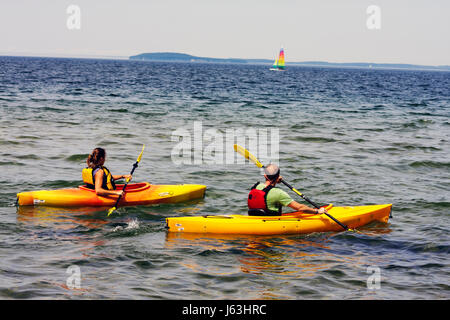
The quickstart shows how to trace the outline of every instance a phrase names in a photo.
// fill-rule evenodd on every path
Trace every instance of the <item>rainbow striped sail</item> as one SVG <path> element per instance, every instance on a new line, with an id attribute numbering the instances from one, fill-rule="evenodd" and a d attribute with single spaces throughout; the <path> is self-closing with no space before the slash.
<path id="1" fill-rule="evenodd" d="M 284 49 L 282 48 L 281 47 L 280 52 L 278 57 L 275 61 L 271 69 L 269 70 L 284 70 L 285 68 L 285 62 Z"/>

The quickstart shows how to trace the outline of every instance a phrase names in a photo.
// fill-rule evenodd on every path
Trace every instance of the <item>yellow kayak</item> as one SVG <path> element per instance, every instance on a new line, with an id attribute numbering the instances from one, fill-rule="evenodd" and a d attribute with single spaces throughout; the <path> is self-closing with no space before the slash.
<path id="1" fill-rule="evenodd" d="M 294 212 L 280 216 L 257 216 L 235 215 L 212 215 L 185 217 L 176 217 L 166 218 L 166 227 L 169 232 L 190 233 L 235 234 L 269 235 L 286 234 L 302 234 L 316 232 L 341 231 L 344 229 L 324 214 L 303 214 Z M 392 204 L 384 204 L 380 205 L 376 205 L 344 207 L 334 207 L 332 204 L 327 207 L 329 214 L 352 229 L 365 225 L 373 221 L 379 221 L 387 223 L 391 212 Z"/>
<path id="2" fill-rule="evenodd" d="M 100 196 L 96 195 L 95 191 L 84 186 L 80 186 L 77 188 L 72 188 L 53 190 L 46 190 L 23 192 L 17 194 L 17 204 L 20 206 L 42 206 L 65 207 L 110 207 L 116 204 L 117 196 Z M 124 195 L 119 202 L 119 206 L 134 205 L 144 205 L 164 203 L 174 203 L 186 201 L 204 197 L 206 186 L 202 185 L 187 184 L 179 185 L 153 185 L 147 182 L 140 183 L 128 184 Z M 121 190 L 124 185 L 117 185 L 117 190 Z"/>

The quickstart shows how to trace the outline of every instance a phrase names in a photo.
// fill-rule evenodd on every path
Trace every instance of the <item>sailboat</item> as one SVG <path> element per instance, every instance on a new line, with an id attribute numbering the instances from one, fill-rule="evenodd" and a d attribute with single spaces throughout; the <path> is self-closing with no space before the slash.
<path id="1" fill-rule="evenodd" d="M 285 49 L 281 48 L 279 54 L 278 58 L 275 61 L 273 65 L 270 69 L 270 70 L 277 71 L 282 71 L 285 69 L 285 65 L 284 50 Z"/>

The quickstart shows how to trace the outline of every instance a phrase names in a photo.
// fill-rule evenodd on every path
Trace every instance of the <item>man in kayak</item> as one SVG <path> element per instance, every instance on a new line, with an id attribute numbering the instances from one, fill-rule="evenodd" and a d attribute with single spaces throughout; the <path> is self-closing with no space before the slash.
<path id="1" fill-rule="evenodd" d="M 132 179 L 131 175 L 112 175 L 108 169 L 103 166 L 105 162 L 106 158 L 106 151 L 102 148 L 95 148 L 92 153 L 88 156 L 87 161 L 87 167 L 83 169 L 82 174 L 83 181 L 87 184 L 87 187 L 95 190 L 96 194 L 101 196 L 116 195 L 123 195 L 123 190 L 116 190 L 115 182 L 113 181 L 124 178 L 130 180 Z"/>
<path id="2" fill-rule="evenodd" d="M 264 170 L 265 183 L 257 183 L 252 187 L 248 197 L 248 204 L 249 210 L 247 214 L 257 216 L 276 216 L 282 214 L 282 206 L 286 206 L 303 213 L 322 214 L 326 212 L 325 208 L 315 209 L 299 203 L 293 200 L 286 192 L 281 189 L 276 187 L 276 184 L 281 182 L 282 178 L 280 175 L 280 170 L 278 166 L 274 164 L 269 164 Z"/>

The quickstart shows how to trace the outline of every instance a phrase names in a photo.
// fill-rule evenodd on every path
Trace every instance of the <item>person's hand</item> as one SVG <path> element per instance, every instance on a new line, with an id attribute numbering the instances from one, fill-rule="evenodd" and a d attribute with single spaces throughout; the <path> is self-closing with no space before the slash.
<path id="1" fill-rule="evenodd" d="M 281 174 L 278 178 L 276 183 L 281 183 L 282 179 L 282 178 Z"/>
<path id="2" fill-rule="evenodd" d="M 130 181 L 131 181 L 132 177 L 131 175 L 123 175 L 123 177 L 127 182 Z"/>
<path id="3" fill-rule="evenodd" d="M 328 213 L 326 209 L 323 207 L 322 207 L 318 209 L 318 214 L 321 214 Z"/>
<path id="4" fill-rule="evenodd" d="M 119 196 L 123 196 L 124 195 L 124 191 L 122 190 L 118 190 L 114 192 Z"/>

